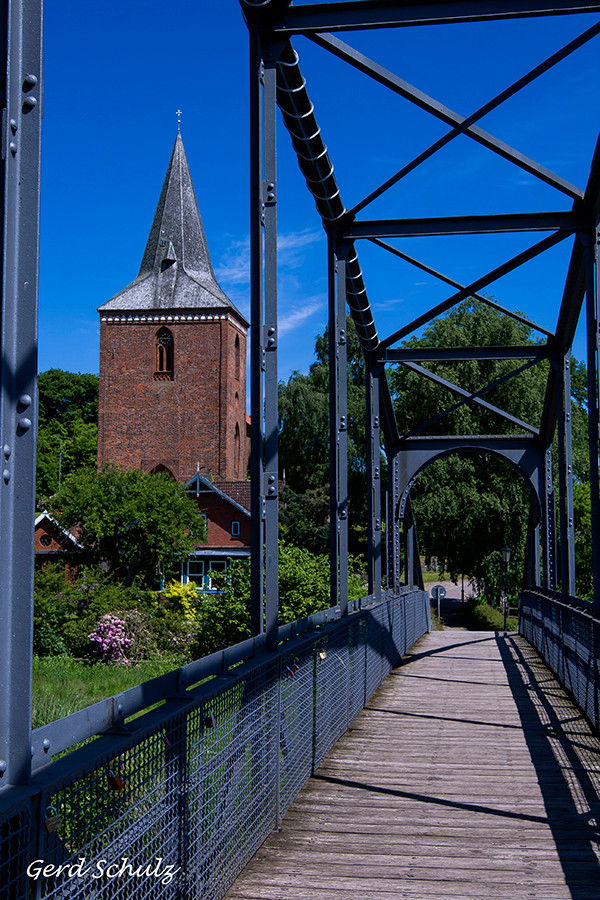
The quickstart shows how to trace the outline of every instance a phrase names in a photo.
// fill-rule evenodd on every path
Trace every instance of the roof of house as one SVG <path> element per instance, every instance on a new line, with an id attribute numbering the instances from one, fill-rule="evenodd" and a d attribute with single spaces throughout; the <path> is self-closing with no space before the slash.
<path id="1" fill-rule="evenodd" d="M 189 492 L 205 493 L 210 491 L 216 494 L 236 508 L 240 512 L 246 516 L 250 517 L 250 508 L 251 486 L 250 482 L 246 481 L 222 481 L 214 482 L 198 473 L 185 483 L 185 485 Z"/>

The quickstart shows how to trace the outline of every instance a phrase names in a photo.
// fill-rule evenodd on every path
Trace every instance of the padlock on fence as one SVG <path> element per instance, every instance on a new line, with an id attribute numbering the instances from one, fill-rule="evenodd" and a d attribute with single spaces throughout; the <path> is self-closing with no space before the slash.
<path id="1" fill-rule="evenodd" d="M 63 820 L 54 807 L 50 806 L 46 810 L 45 826 L 48 833 L 53 833 L 59 831 L 63 824 Z"/>
<path id="2" fill-rule="evenodd" d="M 124 785 L 122 779 L 111 770 L 110 769 L 108 776 L 108 782 L 111 789 L 115 791 L 119 791 L 124 789 Z"/>

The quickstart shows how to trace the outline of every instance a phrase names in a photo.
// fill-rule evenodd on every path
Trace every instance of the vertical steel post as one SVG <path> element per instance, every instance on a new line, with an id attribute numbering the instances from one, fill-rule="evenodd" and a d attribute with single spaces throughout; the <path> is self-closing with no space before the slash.
<path id="1" fill-rule="evenodd" d="M 251 455 L 252 489 L 252 629 L 255 634 L 263 630 L 263 602 L 264 606 L 264 626 L 268 647 L 273 650 L 277 647 L 278 621 L 278 449 L 277 358 L 277 229 L 276 206 L 276 60 L 263 55 L 259 34 L 253 29 L 251 36 L 251 159 L 252 195 L 251 249 L 252 263 L 251 286 L 251 392 L 252 432 Z"/>
<path id="2" fill-rule="evenodd" d="M 277 347 L 278 343 L 277 326 L 277 205 L 276 156 L 276 60 L 271 57 L 267 59 L 265 54 L 263 70 L 264 92 L 263 96 L 264 134 L 264 178 L 263 185 L 264 249 L 265 280 L 264 291 L 264 327 L 263 340 L 265 367 L 265 397 L 264 482 L 265 512 L 265 627 L 268 649 L 275 651 L 278 645 L 278 612 L 279 606 L 278 543 L 279 537 L 278 512 L 278 386 Z"/>
<path id="3" fill-rule="evenodd" d="M 388 587 L 392 588 L 395 593 L 399 591 L 401 579 L 400 562 L 400 536 L 399 523 L 397 517 L 397 511 L 399 500 L 399 462 L 397 453 L 393 451 L 393 455 L 388 456 L 388 477 L 389 481 L 387 518 L 386 523 L 386 541 L 387 557 Z"/>
<path id="4" fill-rule="evenodd" d="M 558 401 L 558 436 L 559 495 L 560 548 L 561 566 L 561 591 L 564 600 L 571 596 L 575 596 L 575 542 L 573 500 L 573 487 L 571 397 L 570 350 L 563 357 L 560 375 L 560 389 Z"/>
<path id="5" fill-rule="evenodd" d="M 37 407 L 36 398 L 40 151 L 42 96 L 42 0 L 12 0 L 2 3 L 0 28 L 6 53 L 4 63 L 6 82 L 2 126 L 2 308 L 0 417 L 2 474 L 0 482 L 0 652 L 3 674 L 0 698 L 0 786 L 28 784 L 31 774 L 31 692 L 33 605 L 33 528 L 35 504 L 35 455 Z"/>
<path id="6" fill-rule="evenodd" d="M 346 260 L 335 245 L 334 240 L 330 235 L 328 239 L 329 299 L 329 401 L 330 437 L 330 602 L 332 607 L 339 606 L 342 617 L 348 614 L 348 478 L 347 349 L 346 318 L 345 308 L 346 296 Z"/>
<path id="7" fill-rule="evenodd" d="M 251 479 L 251 628 L 253 636 L 264 632 L 263 599 L 264 569 L 264 524 L 265 504 L 263 476 L 263 420 L 264 400 L 263 379 L 264 375 L 263 326 L 263 224 L 262 193 L 263 160 L 262 62 L 258 29 L 250 29 L 250 123 L 251 205 L 250 242 L 251 266 L 250 284 L 251 302 L 251 457 L 250 461 Z"/>
<path id="8" fill-rule="evenodd" d="M 368 594 L 374 594 L 376 600 L 381 600 L 381 485 L 380 438 L 379 389 L 380 365 L 375 368 L 371 360 L 366 358 L 366 377 L 367 473 L 368 558 Z"/>
<path id="9" fill-rule="evenodd" d="M 600 619 L 600 509 L 599 462 L 598 458 L 600 418 L 599 410 L 600 392 L 600 366 L 599 362 L 600 340 L 600 326 L 598 304 L 598 296 L 600 292 L 600 270 L 599 261 L 600 239 L 600 224 L 596 223 L 594 240 L 586 243 L 586 305 L 587 319 L 588 429 L 590 472 L 591 530 L 594 616 Z"/>
<path id="10" fill-rule="evenodd" d="M 541 494 L 543 501 L 542 505 L 543 511 L 543 571 L 542 582 L 544 588 L 556 589 L 555 531 L 555 502 L 552 469 L 552 447 L 551 445 L 544 450 L 543 484 Z"/>

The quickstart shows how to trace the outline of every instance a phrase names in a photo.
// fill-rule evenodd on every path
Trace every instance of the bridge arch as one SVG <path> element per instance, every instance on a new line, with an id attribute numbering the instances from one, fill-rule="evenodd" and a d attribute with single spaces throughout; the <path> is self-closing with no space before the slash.
<path id="1" fill-rule="evenodd" d="M 540 521 L 543 509 L 545 454 L 539 445 L 527 439 L 522 441 L 512 438 L 499 444 L 498 437 L 488 439 L 474 436 L 473 438 L 458 437 L 454 440 L 450 438 L 423 440 L 420 447 L 414 447 L 408 452 L 400 452 L 398 514 L 399 519 L 405 518 L 406 504 L 411 487 L 420 473 L 436 460 L 455 454 L 473 453 L 493 455 L 511 465 L 523 479 L 529 489 L 535 513 L 536 525 Z"/>
<path id="2" fill-rule="evenodd" d="M 420 566 L 416 544 L 416 534 L 410 499 L 411 488 L 420 474 L 434 462 L 454 454 L 488 454 L 507 463 L 517 472 L 528 488 L 531 502 L 527 538 L 527 547 L 523 585 L 539 583 L 541 572 L 540 547 L 540 525 L 543 529 L 544 539 L 543 581 L 547 581 L 547 574 L 554 565 L 554 546 L 552 496 L 552 472 L 549 452 L 540 441 L 526 437 L 508 436 L 504 438 L 496 435 L 488 437 L 482 436 L 428 437 L 410 440 L 410 447 L 400 447 L 394 462 L 395 474 L 394 482 L 395 492 L 393 515 L 396 529 L 402 522 L 405 539 L 405 565 L 407 582 L 418 584 L 420 579 Z"/>

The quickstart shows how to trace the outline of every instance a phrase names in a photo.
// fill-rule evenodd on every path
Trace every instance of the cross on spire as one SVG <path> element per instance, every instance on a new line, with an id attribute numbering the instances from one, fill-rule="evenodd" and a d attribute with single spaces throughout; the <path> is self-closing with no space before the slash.
<path id="1" fill-rule="evenodd" d="M 180 132 L 181 120 L 182 111 L 179 108 L 176 112 L 176 114 L 178 118 L 177 120 L 178 124 L 178 132 Z"/>

